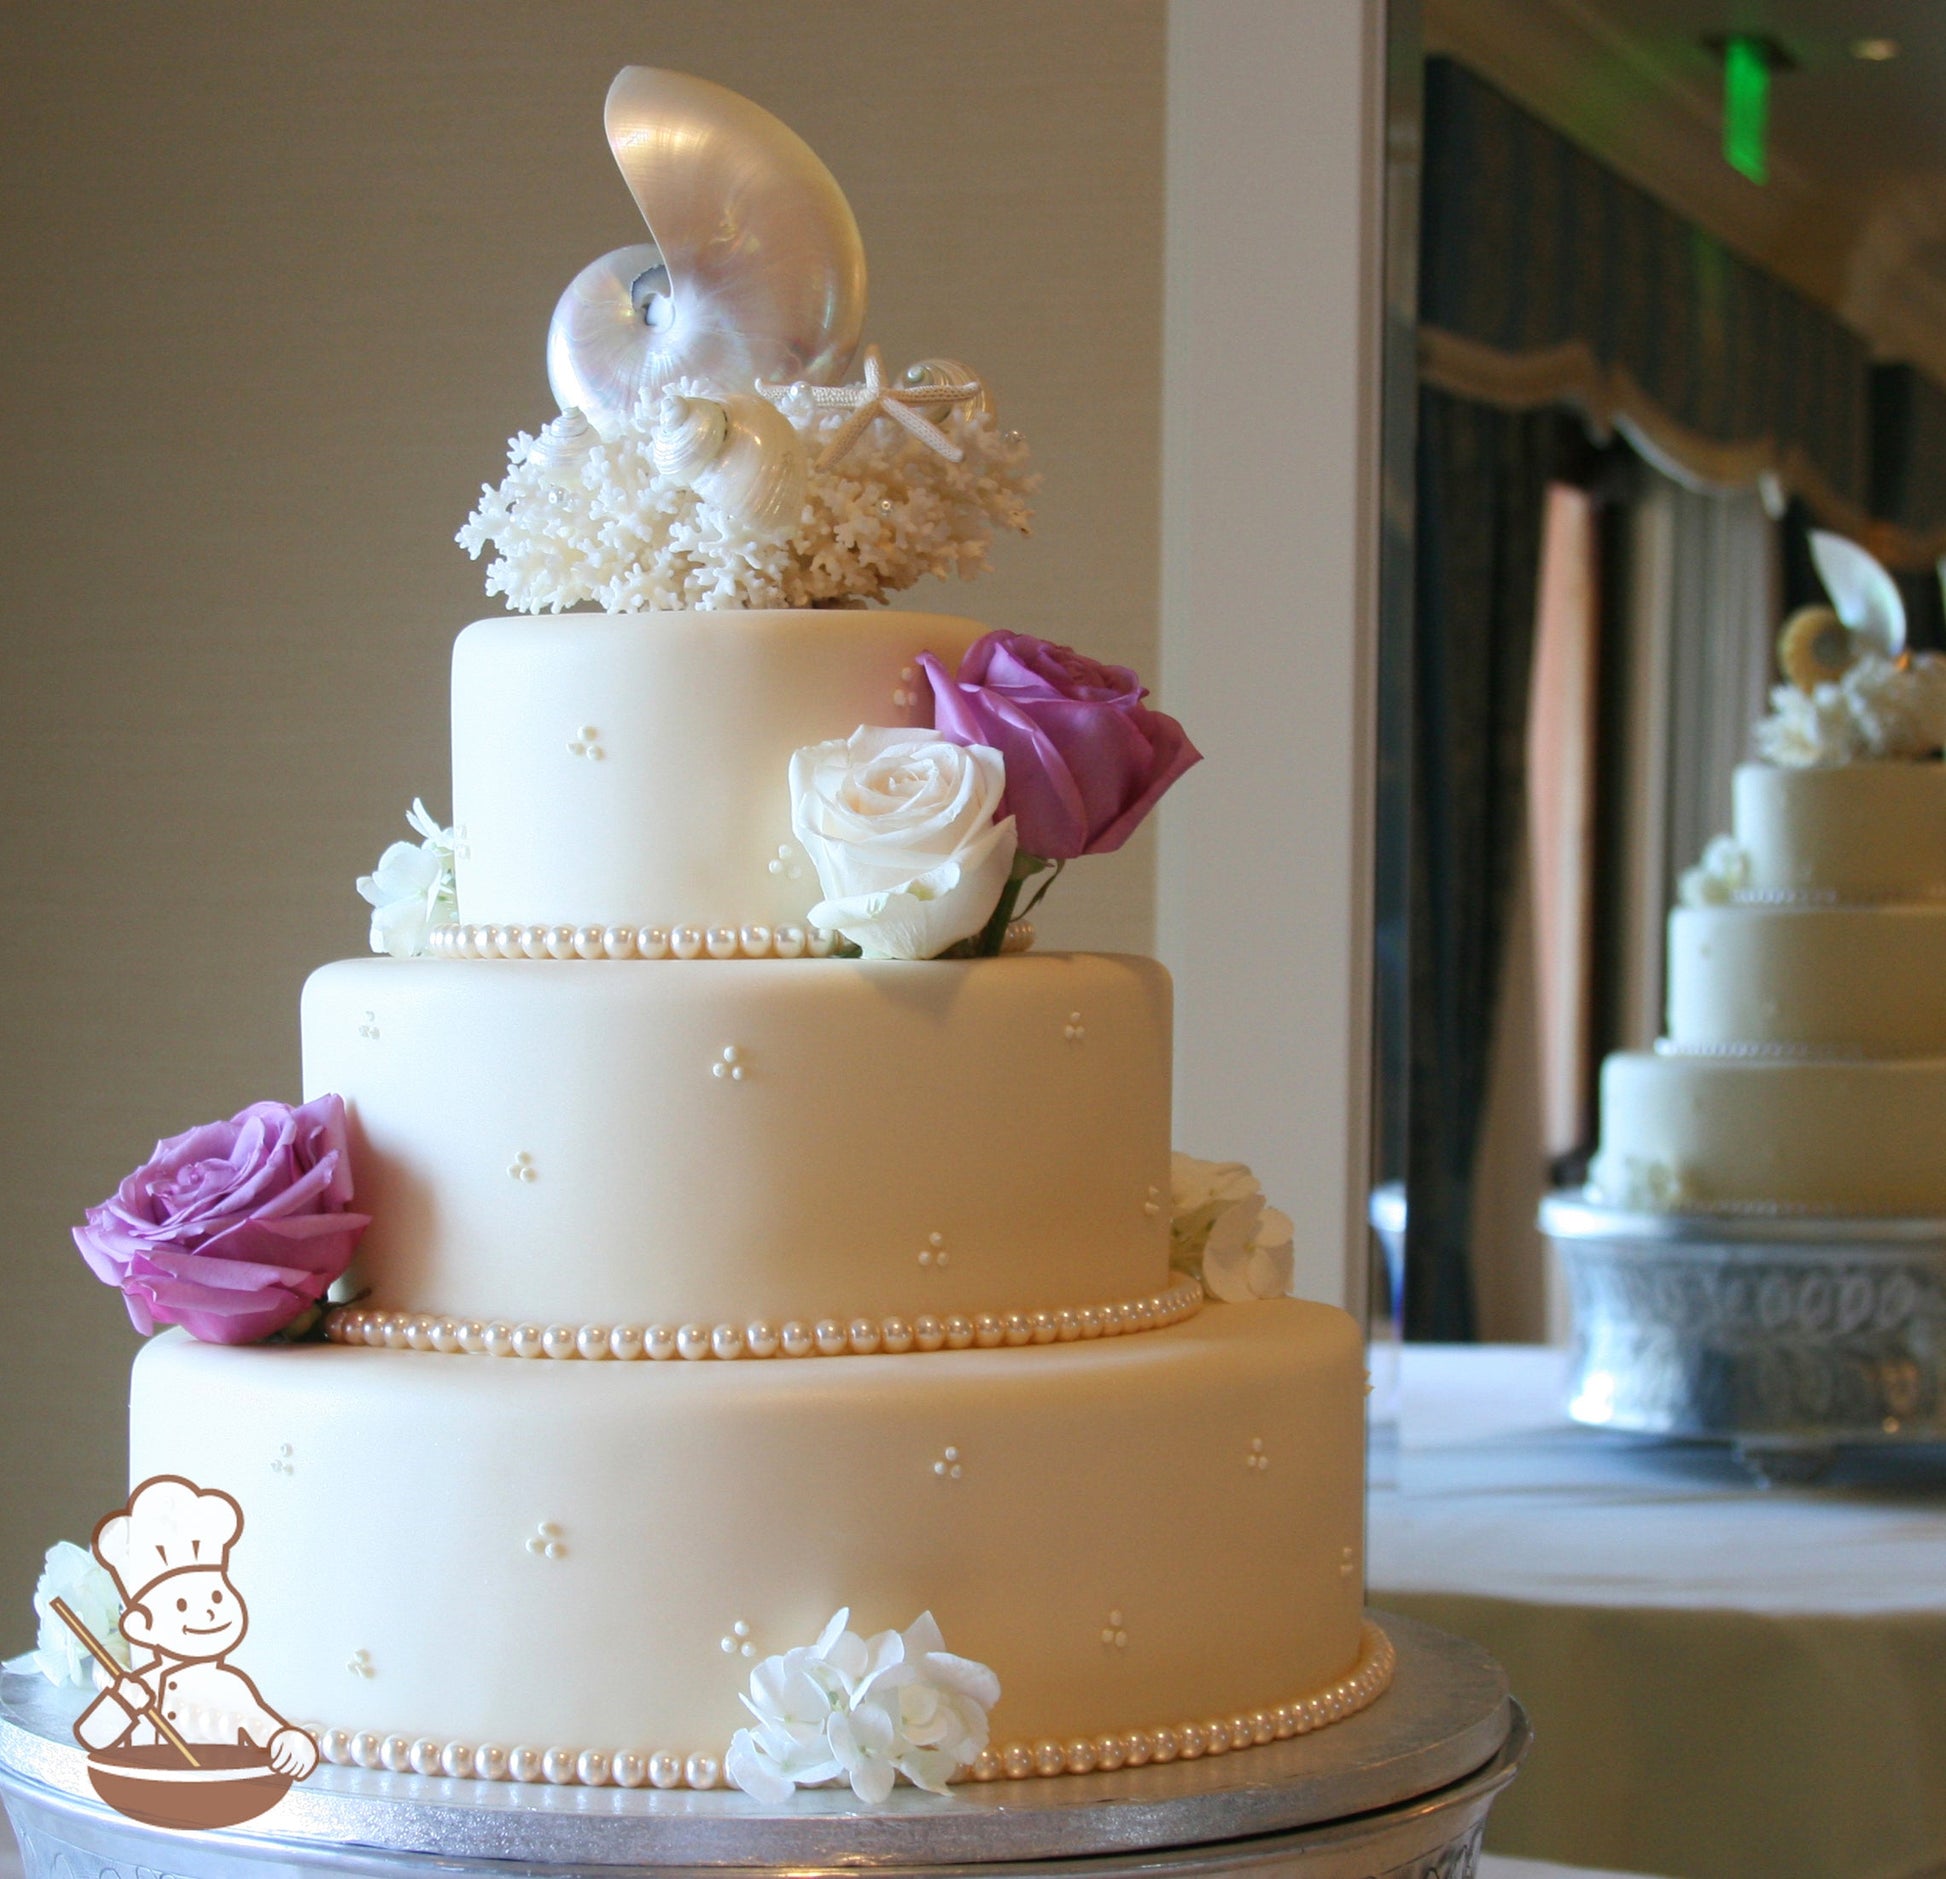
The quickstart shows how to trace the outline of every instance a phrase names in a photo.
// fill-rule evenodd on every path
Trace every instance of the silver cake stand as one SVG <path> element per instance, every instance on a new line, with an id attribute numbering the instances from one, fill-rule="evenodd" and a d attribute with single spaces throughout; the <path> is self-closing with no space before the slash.
<path id="1" fill-rule="evenodd" d="M 1366 1711 L 1311 1735 L 1215 1758 L 1106 1775 L 960 1785 L 945 1799 L 901 1786 L 884 1807 L 865 1808 L 844 1791 L 802 1791 L 787 1808 L 766 1807 L 739 1793 L 532 1787 L 323 1767 L 255 1822 L 212 1833 L 182 1833 L 142 1826 L 96 1800 L 69 1726 L 83 1699 L 34 1677 L 0 1677 L 0 1791 L 23 1851 L 27 1879 L 241 1879 L 283 1875 L 581 1874 L 662 1879 L 703 1869 L 767 1870 L 805 1879 L 857 1869 L 929 1879 L 1051 1873 L 1110 1879 L 1302 1871 L 1308 1879 L 1471 1879 L 1491 1803 L 1513 1777 L 1528 1744 L 1527 1725 L 1497 1664 L 1478 1647 L 1402 1617 L 1376 1613 L 1398 1649 L 1393 1687 Z"/>
<path id="2" fill-rule="evenodd" d="M 1946 1219 L 1797 1216 L 1766 1217 L 1624 1211 L 1561 1192 L 1544 1201 L 1539 1222 L 1563 1260 L 1575 1317 L 1568 1414 L 1583 1424 L 1663 1436 L 1726 1441 L 1765 1483 L 1803 1483 L 1821 1477 L 1843 1446 L 1946 1443 Z"/>

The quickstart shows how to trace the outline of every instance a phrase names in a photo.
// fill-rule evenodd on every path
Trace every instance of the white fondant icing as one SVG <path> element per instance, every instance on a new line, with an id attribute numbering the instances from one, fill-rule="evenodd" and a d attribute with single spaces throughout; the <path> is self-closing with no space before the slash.
<path id="1" fill-rule="evenodd" d="M 1631 1052 L 1610 1056 L 1601 1073 L 1603 1157 L 1682 1169 L 1683 1205 L 1722 1210 L 1928 1215 L 1946 1212 L 1946 1057 L 1859 1062 L 1718 1059 Z"/>
<path id="2" fill-rule="evenodd" d="M 504 926 L 547 918 L 576 927 L 632 923 L 668 929 L 707 909 L 722 928 L 802 926 L 819 890 L 812 872 L 772 874 L 759 864 L 790 837 L 789 760 L 796 749 L 887 720 L 891 678 L 928 649 L 951 668 L 981 631 L 974 622 L 927 614 L 833 610 L 753 611 L 481 620 L 460 635 L 453 659 L 454 817 L 468 833 L 456 860 L 458 906 L 466 923 Z M 599 763 L 564 758 L 562 725 L 591 745 L 587 701 L 599 698 Z M 930 700 L 919 695 L 893 722 L 925 723 Z"/>
<path id="3" fill-rule="evenodd" d="M 133 1478 L 160 1471 L 219 1481 L 261 1468 L 264 1425 L 304 1427 L 304 1488 L 251 1522 L 252 1673 L 294 1713 L 322 1717 L 379 1757 L 389 1736 L 477 1745 L 534 1746 L 719 1754 L 743 1716 L 712 1612 L 737 1613 L 767 1640 L 809 1635 L 847 1600 L 867 1625 L 930 1606 L 956 1649 L 996 1668 L 1006 1692 L 993 1724 L 1000 1741 L 1092 1740 L 1142 1718 L 1242 1716 L 1351 1676 L 1360 1651 L 1361 1593 L 1338 1569 L 1361 1524 L 1362 1348 L 1352 1321 L 1332 1309 L 1289 1300 L 1214 1310 L 1151 1337 L 968 1352 L 949 1363 L 440 1364 L 392 1351 L 317 1345 L 228 1349 L 165 1333 L 137 1357 L 131 1417 Z M 570 1543 L 545 1570 L 508 1536 L 533 1533 L 537 1507 Z M 1267 1474 L 1211 1464 L 1256 1434 L 1279 1459 Z M 1106 1611 L 1122 1610 L 1130 1641 L 1105 1680 L 1099 1631 Z M 931 1465 L 948 1443 L 978 1462 L 945 1492 Z M 1169 1518 L 1156 1519 L 1155 1482 L 1169 1483 Z M 346 1675 L 354 1650 L 384 1676 Z"/>
<path id="4" fill-rule="evenodd" d="M 1946 894 L 1946 764 L 1883 762 L 1801 770 L 1746 763 L 1733 775 L 1734 836 L 1749 858 L 1749 891 L 1756 894 L 1827 895 L 1838 901 L 1865 902 L 1921 900 Z"/>
<path id="5" fill-rule="evenodd" d="M 1751 907 L 1681 908 L 1671 915 L 1668 936 L 1668 1038 L 1678 1050 L 1775 1047 L 1810 1054 L 1894 1057 L 1946 1056 L 1946 906 L 1916 904 L 1779 909 Z"/>
<path id="6" fill-rule="evenodd" d="M 380 959 L 337 962 L 312 975 L 302 1010 L 306 1090 L 339 1092 L 347 1102 L 361 1209 L 373 1215 L 353 1275 L 373 1309 L 541 1325 L 735 1325 L 1063 1309 L 1151 1297 L 1168 1287 L 1168 1222 L 1129 1203 L 1169 1179 L 1169 986 L 1154 962 L 1102 956 L 1033 954 L 967 962 L 758 961 L 673 973 L 611 965 L 479 964 L 466 970 Z M 1095 1034 L 1078 1054 L 1060 1036 L 1064 1014 L 1080 1006 L 1098 1013 Z M 361 1046 L 350 1015 L 384 1003 L 388 1047 Z M 516 1148 L 535 1171 L 512 1206 L 507 1168 Z M 913 1251 L 936 1231 L 952 1258 L 922 1269 Z M 732 1039 L 745 1080 L 708 1076 Z"/>

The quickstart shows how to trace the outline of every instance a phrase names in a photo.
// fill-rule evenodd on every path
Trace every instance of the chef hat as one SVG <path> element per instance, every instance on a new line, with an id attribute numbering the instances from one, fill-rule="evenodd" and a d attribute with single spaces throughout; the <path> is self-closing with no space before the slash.
<path id="1" fill-rule="evenodd" d="M 138 1603 L 147 1589 L 168 1573 L 195 1567 L 225 1568 L 227 1555 L 243 1524 L 240 1506 L 225 1492 L 201 1489 L 181 1477 L 161 1476 L 144 1481 L 133 1493 L 126 1507 L 107 1517 L 95 1529 L 92 1550 L 115 1579 L 126 1603 Z"/>

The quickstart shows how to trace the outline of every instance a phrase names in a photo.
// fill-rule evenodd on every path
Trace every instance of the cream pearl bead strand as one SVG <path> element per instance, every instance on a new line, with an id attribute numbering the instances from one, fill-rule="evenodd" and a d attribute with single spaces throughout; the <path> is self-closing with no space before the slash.
<path id="1" fill-rule="evenodd" d="M 324 1336 L 336 1344 L 457 1354 L 579 1361 L 699 1361 L 909 1353 L 1091 1341 L 1160 1329 L 1193 1318 L 1204 1302 L 1200 1282 L 1186 1279 L 1164 1291 L 1104 1306 L 1072 1309 L 769 1321 L 601 1326 L 474 1320 L 434 1314 L 335 1307 L 324 1316 Z"/>
<path id="2" fill-rule="evenodd" d="M 1309 1733 L 1366 1709 L 1389 1685 L 1397 1662 L 1394 1647 L 1379 1626 L 1366 1622 L 1355 1669 L 1319 1693 L 1284 1704 L 1197 1722 L 1064 1739 L 1050 1737 L 987 1748 L 954 1779 L 982 1781 L 1088 1774 L 1225 1754 Z M 565 1786 L 709 1790 L 724 1785 L 721 1759 L 714 1755 L 481 1744 L 330 1727 L 312 1729 L 324 1760 L 334 1765 L 434 1776 Z"/>
<path id="3" fill-rule="evenodd" d="M 533 924 L 509 925 L 445 925 L 433 928 L 427 940 L 431 956 L 442 959 L 631 960 L 829 957 L 838 943 L 837 935 L 814 927 L 790 925 L 683 925 L 668 926 Z"/>
<path id="4" fill-rule="evenodd" d="M 432 928 L 426 945 L 430 956 L 440 959 L 612 960 L 783 959 L 831 957 L 839 943 L 839 935 L 815 927 L 791 925 L 692 925 L 660 926 L 539 924 L 490 925 L 446 924 Z M 1015 920 L 1007 927 L 1001 951 L 1015 955 L 1032 949 L 1036 932 L 1031 921 Z"/>
<path id="5" fill-rule="evenodd" d="M 1094 1773 L 1215 1756 L 1309 1733 L 1362 1711 L 1389 1687 L 1396 1665 L 1396 1649 L 1380 1627 L 1367 1621 L 1362 1628 L 1360 1656 L 1352 1671 L 1322 1691 L 1293 1702 L 1199 1722 L 1066 1739 L 1051 1737 L 987 1747 L 961 1777 L 981 1782 Z"/>

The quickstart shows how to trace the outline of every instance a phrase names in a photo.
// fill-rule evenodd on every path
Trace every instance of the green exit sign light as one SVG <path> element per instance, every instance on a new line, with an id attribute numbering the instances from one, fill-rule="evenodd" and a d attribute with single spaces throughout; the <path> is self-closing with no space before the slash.
<path id="1" fill-rule="evenodd" d="M 1704 43 L 1722 59 L 1724 79 L 1723 154 L 1730 166 L 1755 185 L 1766 183 L 1771 82 L 1776 73 L 1793 69 L 1795 63 L 1777 40 L 1764 35 L 1727 34 L 1710 36 Z"/>

